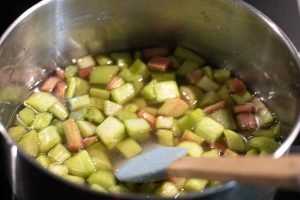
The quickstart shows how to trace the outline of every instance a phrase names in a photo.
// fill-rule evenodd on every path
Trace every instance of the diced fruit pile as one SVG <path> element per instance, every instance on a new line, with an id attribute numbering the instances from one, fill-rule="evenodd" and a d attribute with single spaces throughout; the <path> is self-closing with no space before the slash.
<path id="1" fill-rule="evenodd" d="M 153 141 L 165 146 L 179 146 L 187 149 L 188 156 L 199 157 L 264 155 L 274 152 L 278 147 L 282 139 L 280 133 L 280 125 L 263 101 L 251 94 L 242 80 L 232 76 L 231 72 L 225 69 L 213 68 L 207 65 L 204 59 L 190 50 L 179 46 L 173 51 L 166 47 L 156 47 L 134 52 L 117 52 L 79 58 L 76 62 L 62 69 L 58 69 L 39 87 L 39 91 L 34 93 L 25 100 L 24 104 L 17 114 L 15 122 L 9 129 L 10 136 L 18 142 L 25 152 L 45 168 L 66 179 L 79 184 L 85 184 L 94 189 L 102 192 L 117 193 L 141 193 L 165 196 L 174 196 L 215 186 L 221 184 L 215 181 L 200 179 L 188 179 L 173 177 L 162 181 L 143 184 L 132 184 L 120 182 L 114 176 L 113 167 L 115 158 L 129 159 L 141 153 L 145 144 Z"/>

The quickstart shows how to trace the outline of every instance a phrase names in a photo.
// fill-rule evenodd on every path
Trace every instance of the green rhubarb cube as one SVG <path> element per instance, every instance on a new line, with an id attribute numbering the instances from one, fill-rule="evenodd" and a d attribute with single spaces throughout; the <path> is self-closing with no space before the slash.
<path id="1" fill-rule="evenodd" d="M 128 103 L 130 104 L 126 104 L 124 108 L 124 110 L 130 112 L 134 113 L 138 111 L 139 109 L 139 108 L 136 104 L 132 103 Z"/>
<path id="2" fill-rule="evenodd" d="M 154 85 L 154 92 L 156 97 L 156 101 L 159 102 L 163 102 L 168 99 L 176 98 L 180 97 L 179 90 L 176 81 L 166 81 L 162 82 L 159 82 L 155 84 Z"/>
<path id="3" fill-rule="evenodd" d="M 200 98 L 201 100 L 204 94 L 203 91 L 199 88 L 195 86 L 190 85 L 188 86 L 180 86 L 180 88 L 179 88 L 181 96 L 184 98 L 191 108 L 195 108 L 198 107 L 198 102 Z"/>
<path id="4" fill-rule="evenodd" d="M 85 106 L 87 107 L 83 107 L 78 109 L 71 112 L 69 118 L 73 118 L 75 120 L 82 120 L 86 118 L 87 113 L 89 109 L 89 107 Z"/>
<path id="5" fill-rule="evenodd" d="M 108 193 L 104 188 L 99 185 L 95 184 L 91 184 L 90 187 L 92 189 L 96 191 L 104 193 Z"/>
<path id="6" fill-rule="evenodd" d="M 169 181 L 167 181 L 163 182 L 157 189 L 155 189 L 154 193 L 160 196 L 165 197 L 175 197 L 179 192 L 179 191 L 176 185 L 173 183 Z"/>
<path id="7" fill-rule="evenodd" d="M 148 139 L 150 135 L 149 134 L 150 130 L 150 126 L 148 122 L 145 119 L 141 118 L 138 118 L 134 119 L 130 119 L 124 120 L 124 122 L 128 136 L 135 140 L 140 141 L 144 141 Z"/>
<path id="8" fill-rule="evenodd" d="M 205 75 L 205 76 L 202 77 L 197 84 L 197 86 L 206 91 L 216 91 L 219 87 L 219 85 L 215 82 Z"/>
<path id="9" fill-rule="evenodd" d="M 60 136 L 62 140 L 63 143 L 65 139 L 63 124 L 63 121 L 62 121 L 55 119 L 52 121 L 52 126 L 53 124 L 56 128 L 56 129 Z"/>
<path id="10" fill-rule="evenodd" d="M 13 126 L 15 127 L 10 127 L 8 130 L 9 135 L 11 136 L 14 141 L 19 141 L 21 138 L 26 132 L 26 128 L 23 126 Z"/>
<path id="11" fill-rule="evenodd" d="M 176 76 L 174 72 L 170 72 L 158 73 L 153 72 L 151 75 L 153 80 L 155 80 L 159 82 L 165 81 L 169 81 L 176 80 Z"/>
<path id="12" fill-rule="evenodd" d="M 193 132 L 189 130 L 185 130 L 181 138 L 181 140 L 194 142 L 198 144 L 202 144 L 204 141 L 204 139 L 198 135 Z"/>
<path id="13" fill-rule="evenodd" d="M 27 107 L 23 108 L 17 115 L 17 118 L 23 123 L 27 126 L 30 126 L 34 120 L 35 118 L 35 114 L 33 110 Z"/>
<path id="14" fill-rule="evenodd" d="M 235 103 L 240 104 L 244 104 L 251 101 L 253 97 L 249 91 L 244 91 L 246 92 L 239 93 L 235 93 L 231 95 L 231 96 Z"/>
<path id="15" fill-rule="evenodd" d="M 49 151 L 51 149 L 56 145 L 59 143 L 61 143 L 61 138 L 55 126 L 50 126 L 38 132 L 39 146 L 40 151 L 41 153 L 45 153 Z"/>
<path id="16" fill-rule="evenodd" d="M 43 168 L 47 169 L 51 163 L 49 157 L 45 155 L 41 155 L 37 157 L 36 160 Z"/>
<path id="17" fill-rule="evenodd" d="M 219 157 L 220 155 L 220 154 L 219 150 L 215 149 L 213 149 L 208 151 L 207 151 L 202 154 L 201 157 L 205 157 L 212 158 Z"/>
<path id="18" fill-rule="evenodd" d="M 99 137 L 106 146 L 110 149 L 114 148 L 118 143 L 126 137 L 125 128 L 123 123 L 117 119 L 111 116 L 110 116 L 107 118 L 97 127 L 96 132 Z"/>
<path id="19" fill-rule="evenodd" d="M 189 73 L 199 68 L 199 64 L 196 62 L 189 60 L 187 60 L 177 69 L 176 74 L 180 76 L 185 76 Z"/>
<path id="20" fill-rule="evenodd" d="M 231 112 L 229 109 L 219 109 L 210 114 L 209 117 L 210 117 L 218 122 L 224 126 L 224 128 L 234 130 L 236 130 L 237 127 L 235 121 Z"/>
<path id="21" fill-rule="evenodd" d="M 48 155 L 51 161 L 54 162 L 61 163 L 65 161 L 67 159 L 71 157 L 71 153 L 67 150 L 65 146 L 61 144 L 57 144 L 54 148 L 49 151 Z"/>
<path id="22" fill-rule="evenodd" d="M 51 122 L 53 117 L 52 114 L 45 112 L 41 113 L 38 113 L 35 118 L 32 124 L 32 128 L 38 130 L 38 131 L 43 129 L 47 127 L 48 127 Z"/>
<path id="23" fill-rule="evenodd" d="M 215 141 L 223 134 L 224 128 L 221 124 L 212 119 L 208 117 L 203 117 L 201 120 L 196 123 L 195 128 L 195 133 L 206 140 L 206 142 L 211 143 Z"/>
<path id="24" fill-rule="evenodd" d="M 225 128 L 224 133 L 226 140 L 228 148 L 234 151 L 242 153 L 245 152 L 246 148 L 245 142 L 243 138 L 239 134 Z"/>
<path id="25" fill-rule="evenodd" d="M 256 115 L 258 121 L 261 127 L 270 127 L 274 122 L 274 117 L 268 108 L 265 105 L 265 107 L 259 110 Z"/>
<path id="26" fill-rule="evenodd" d="M 108 150 L 100 141 L 98 141 L 93 144 L 87 147 L 86 148 L 91 158 L 91 159 L 95 166 L 97 170 L 111 170 L 112 168 L 112 166 L 107 154 Z"/>
<path id="27" fill-rule="evenodd" d="M 114 194 L 127 194 L 132 193 L 130 190 L 130 189 L 123 185 L 114 185 L 108 188 L 108 192 Z"/>
<path id="28" fill-rule="evenodd" d="M 87 177 L 91 174 L 96 171 L 96 169 L 91 159 L 91 158 L 86 150 L 83 150 L 78 153 L 65 161 L 64 163 L 67 167 L 70 174 L 73 175 L 83 177 Z"/>
<path id="29" fill-rule="evenodd" d="M 88 81 L 85 80 L 77 77 L 75 78 L 76 84 L 74 92 L 74 96 L 80 96 L 88 94 L 89 92 L 90 85 L 89 85 Z"/>
<path id="30" fill-rule="evenodd" d="M 129 54 L 131 53 L 123 52 L 114 52 L 116 53 L 111 53 L 110 56 L 114 59 L 116 64 L 118 65 L 116 66 L 123 67 L 127 67 L 132 63 L 132 59 L 133 60 L 131 55 Z"/>
<path id="31" fill-rule="evenodd" d="M 27 105 L 35 110 L 39 112 L 45 112 L 53 105 L 58 101 L 56 97 L 49 93 L 43 92 L 37 92 L 33 94 L 30 97 L 25 100 L 24 104 Z"/>
<path id="32" fill-rule="evenodd" d="M 147 100 L 155 100 L 156 97 L 154 91 L 154 85 L 158 82 L 155 80 L 150 81 L 143 89 L 142 89 L 140 93 L 143 98 Z"/>
<path id="33" fill-rule="evenodd" d="M 209 79 L 214 80 L 214 78 L 213 71 L 211 66 L 206 66 L 202 68 L 202 70 L 205 76 L 207 76 Z"/>
<path id="34" fill-rule="evenodd" d="M 116 185 L 116 180 L 114 174 L 110 171 L 104 170 L 100 170 L 92 174 L 88 177 L 87 181 L 90 185 L 95 184 L 96 184 L 106 189 L 110 188 L 112 186 Z"/>
<path id="35" fill-rule="evenodd" d="M 178 98 L 174 98 L 176 99 L 169 99 L 165 101 L 163 105 L 159 108 L 158 113 L 158 114 L 166 116 L 180 117 L 181 116 L 189 109 L 189 105 L 184 101 Z"/>
<path id="36" fill-rule="evenodd" d="M 106 100 L 94 97 L 90 97 L 90 106 L 94 107 L 102 111 L 103 111 L 104 105 L 104 101 Z"/>
<path id="37" fill-rule="evenodd" d="M 38 155 L 39 151 L 38 145 L 39 143 L 38 139 L 38 135 L 36 131 L 35 130 L 31 130 L 31 131 L 25 134 L 24 134 L 19 143 L 19 144 L 21 147 L 25 152 L 27 154 L 30 156 L 35 157 Z"/>
<path id="38" fill-rule="evenodd" d="M 209 181 L 205 179 L 189 178 L 191 179 L 188 179 L 185 183 L 183 187 L 186 191 L 191 192 L 196 191 L 200 191 L 204 190 L 207 185 Z"/>
<path id="39" fill-rule="evenodd" d="M 133 86 L 136 94 L 139 94 L 141 90 L 145 85 L 144 83 L 144 79 L 140 76 L 139 75 L 135 75 L 131 83 L 132 83 Z"/>
<path id="40" fill-rule="evenodd" d="M 251 149 L 247 151 L 245 156 L 255 156 L 259 155 L 259 152 L 255 149 Z"/>
<path id="41" fill-rule="evenodd" d="M 205 93 L 204 94 L 200 100 L 198 104 L 200 108 L 201 106 L 202 108 L 208 106 L 217 102 L 221 100 L 219 94 L 214 91 L 210 91 Z"/>
<path id="42" fill-rule="evenodd" d="M 77 176 L 70 175 L 67 175 L 63 176 L 63 178 L 74 183 L 79 184 L 85 184 L 85 179 L 81 177 Z"/>
<path id="43" fill-rule="evenodd" d="M 75 93 L 76 83 L 76 79 L 75 77 L 71 77 L 73 78 L 67 79 L 67 86 L 65 94 L 65 97 L 68 98 L 68 99 L 73 97 Z"/>
<path id="44" fill-rule="evenodd" d="M 68 114 L 69 114 L 67 109 L 65 105 L 59 101 L 57 101 L 54 105 L 49 108 L 49 112 L 51 113 L 57 118 L 61 120 L 65 120 L 68 116 Z"/>
<path id="45" fill-rule="evenodd" d="M 180 128 L 183 131 L 188 129 L 192 129 L 199 120 L 202 119 L 205 114 L 202 109 L 198 108 L 184 116 L 177 120 L 177 124 Z"/>
<path id="46" fill-rule="evenodd" d="M 203 66 L 205 62 L 205 60 L 200 56 L 193 51 L 184 47 L 179 46 L 175 49 L 174 54 L 174 56 L 179 59 L 184 60 L 190 60 L 196 62 L 201 66 Z"/>
<path id="47" fill-rule="evenodd" d="M 104 89 L 96 88 L 90 88 L 89 92 L 90 96 L 98 98 L 104 99 L 106 100 L 110 98 L 110 91 Z"/>
<path id="48" fill-rule="evenodd" d="M 116 75 L 120 68 L 118 66 L 110 65 L 106 66 L 95 67 L 91 73 L 89 77 L 89 82 L 92 84 L 106 84 Z"/>
<path id="49" fill-rule="evenodd" d="M 114 62 L 112 58 L 110 56 L 101 54 L 99 55 L 97 55 L 95 59 L 96 59 L 97 63 L 101 66 L 106 65 L 112 65 Z"/>
<path id="50" fill-rule="evenodd" d="M 133 157 L 140 153 L 142 150 L 141 146 L 134 140 L 130 138 L 128 138 L 122 141 L 117 145 L 117 149 L 128 159 Z"/>
<path id="51" fill-rule="evenodd" d="M 118 112 L 117 115 L 116 115 L 119 120 L 124 121 L 124 120 L 137 118 L 137 114 L 126 110 L 122 110 Z"/>
<path id="52" fill-rule="evenodd" d="M 127 82 L 132 82 L 135 78 L 136 74 L 134 74 L 126 67 L 122 67 L 122 70 L 119 72 L 118 76 L 119 76 L 125 80 Z"/>
<path id="53" fill-rule="evenodd" d="M 197 143 L 189 141 L 182 141 L 184 142 L 180 142 L 177 146 L 178 147 L 185 148 L 187 151 L 187 155 L 193 157 L 200 157 L 203 153 L 203 148 Z"/>
<path id="54" fill-rule="evenodd" d="M 111 93 L 112 98 L 115 102 L 119 104 L 123 104 L 131 100 L 135 97 L 135 91 L 134 87 L 131 83 L 127 83 L 117 88 L 112 90 Z"/>
<path id="55" fill-rule="evenodd" d="M 77 72 L 78 74 L 79 68 L 77 65 L 70 65 L 66 66 L 66 67 L 64 71 L 65 72 L 65 76 L 67 80 L 75 76 L 76 76 Z"/>
<path id="56" fill-rule="evenodd" d="M 156 120 L 156 128 L 168 129 L 172 129 L 174 121 L 173 117 L 159 116 L 158 116 Z"/>
<path id="57" fill-rule="evenodd" d="M 231 72 L 229 70 L 225 69 L 215 69 L 213 72 L 215 80 L 220 83 L 223 83 L 230 79 L 231 75 Z"/>
<path id="58" fill-rule="evenodd" d="M 78 120 L 76 122 L 80 131 L 81 135 L 85 138 L 85 137 L 89 137 L 95 135 L 96 131 L 96 129 L 97 127 L 92 123 L 88 121 Z"/>
<path id="59" fill-rule="evenodd" d="M 85 117 L 91 122 L 96 124 L 100 124 L 104 119 L 104 115 L 102 113 L 98 108 L 91 106 L 88 110 Z"/>
<path id="60" fill-rule="evenodd" d="M 136 59 L 133 64 L 129 67 L 130 72 L 134 74 L 138 74 L 142 76 L 145 79 L 149 77 L 150 73 L 150 70 L 149 72 L 148 68 L 144 62 L 139 59 Z"/>
<path id="61" fill-rule="evenodd" d="M 173 126 L 171 130 L 172 131 L 174 136 L 177 137 L 183 136 L 182 135 L 184 131 L 182 131 L 180 127 L 179 128 L 177 120 L 174 120 Z"/>
<path id="62" fill-rule="evenodd" d="M 117 114 L 121 109 L 122 111 L 122 105 L 119 104 L 108 100 L 104 101 L 104 113 L 106 116 L 110 116 L 113 115 L 111 116 L 117 115 Z"/>
<path id="63" fill-rule="evenodd" d="M 268 153 L 272 153 L 280 146 L 278 142 L 275 141 L 275 139 L 267 137 L 261 136 L 259 137 L 255 137 L 251 138 L 248 142 L 249 147 L 257 150 L 261 152 L 263 151 Z"/>
<path id="64" fill-rule="evenodd" d="M 52 164 L 50 164 L 47 169 L 51 172 L 59 176 L 64 176 L 68 174 L 68 169 L 65 165 L 54 163 Z"/>
<path id="65" fill-rule="evenodd" d="M 173 132 L 169 130 L 161 129 L 159 129 L 156 134 L 157 134 L 158 143 L 164 146 L 170 146 L 170 147 L 174 146 L 174 142 L 173 138 L 174 140 Z"/>
<path id="66" fill-rule="evenodd" d="M 71 110 L 75 110 L 80 108 L 85 107 L 90 105 L 90 99 L 89 95 L 84 95 L 82 96 L 74 97 L 70 99 L 69 98 L 69 102 Z"/>

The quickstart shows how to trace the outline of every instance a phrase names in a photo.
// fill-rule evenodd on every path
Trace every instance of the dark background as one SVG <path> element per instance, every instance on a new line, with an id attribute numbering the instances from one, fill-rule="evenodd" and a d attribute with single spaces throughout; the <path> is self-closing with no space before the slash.
<path id="1" fill-rule="evenodd" d="M 299 5 L 297 4 L 297 0 L 245 0 L 249 3 L 255 7 L 266 15 L 270 18 L 284 31 L 294 44 L 299 51 L 300 49 L 300 24 Z M 7 27 L 23 12 L 31 6 L 38 2 L 38 0 L 11 0 L 7 1 L 4 1 L 0 8 L 0 35 L 4 32 Z M 10 189 L 0 168 L 0 192 L 1 190 L 0 199 L 5 200 L 12 199 Z M 274 200 L 300 200 L 300 194 L 295 192 L 288 191 L 282 190 L 277 190 Z M 300 138 L 299 136 L 294 145 L 294 150 L 298 151 L 300 143 Z"/>
<path id="2" fill-rule="evenodd" d="M 257 8 L 269 17 L 278 25 L 282 28 L 289 37 L 297 47 L 300 50 L 300 24 L 299 7 L 296 0 L 244 0 Z M 28 8 L 38 2 L 40 0 L 10 0 L 4 1 L 6 6 L 2 5 L 0 8 L 0 14 L 1 18 L 0 23 L 0 32 L 3 32 L 11 23 L 18 16 Z"/>

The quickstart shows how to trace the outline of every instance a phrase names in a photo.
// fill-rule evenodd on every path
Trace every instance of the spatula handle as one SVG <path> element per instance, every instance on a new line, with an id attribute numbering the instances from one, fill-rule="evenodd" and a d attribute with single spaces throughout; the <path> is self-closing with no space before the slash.
<path id="1" fill-rule="evenodd" d="M 300 189 L 300 156 L 288 156 L 277 159 L 265 156 L 267 157 L 232 157 L 210 158 L 205 158 L 183 157 L 173 162 L 169 165 L 167 170 L 170 177 L 186 177 L 203 178 L 213 180 L 218 180 L 223 181 L 234 180 L 241 182 L 252 184 L 259 184 L 277 187 L 280 187 L 292 189 Z"/>

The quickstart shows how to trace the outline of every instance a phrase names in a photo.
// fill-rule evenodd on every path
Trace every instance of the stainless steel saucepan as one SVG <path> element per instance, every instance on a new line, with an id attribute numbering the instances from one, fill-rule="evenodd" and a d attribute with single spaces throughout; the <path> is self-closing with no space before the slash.
<path id="1" fill-rule="evenodd" d="M 0 103 L 1 131 L 0 142 L 1 162 L 4 163 L 13 189 L 21 200 L 60 199 L 84 200 L 107 199 L 145 199 L 146 197 L 138 195 L 117 196 L 99 193 L 82 186 L 74 185 L 59 178 L 44 170 L 22 152 L 11 139 L 7 133 L 7 128 L 11 123 L 13 115 L 32 88 L 58 66 L 64 66 L 73 58 L 105 51 L 132 49 L 163 44 L 172 45 L 180 44 L 197 52 L 203 56 L 214 65 L 232 70 L 247 83 L 252 91 L 257 93 L 265 99 L 268 105 L 276 114 L 282 125 L 282 132 L 286 135 L 286 139 L 279 149 L 274 153 L 274 157 L 279 157 L 286 153 L 295 139 L 300 128 L 299 118 L 300 114 L 300 62 L 295 48 L 285 34 L 271 21 L 257 10 L 240 0 L 139 0 L 44 0 L 30 8 L 14 21 L 2 36 L 0 40 Z M 272 192 L 272 188 L 254 187 L 239 185 L 234 182 L 229 182 L 222 187 L 209 189 L 203 192 L 190 194 L 177 199 L 261 199 Z M 148 197 L 148 199 L 162 199 L 160 198 Z"/>

